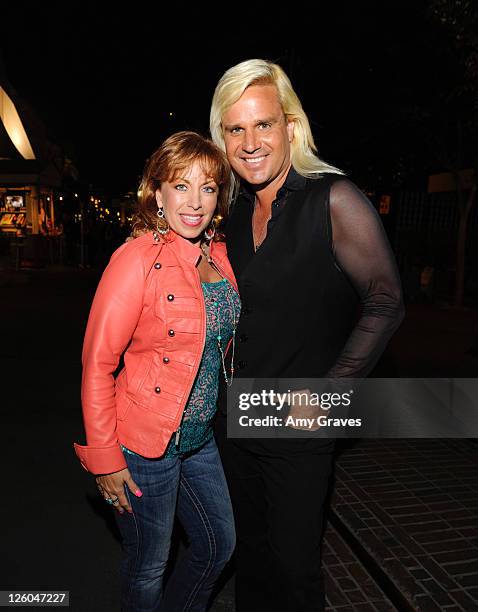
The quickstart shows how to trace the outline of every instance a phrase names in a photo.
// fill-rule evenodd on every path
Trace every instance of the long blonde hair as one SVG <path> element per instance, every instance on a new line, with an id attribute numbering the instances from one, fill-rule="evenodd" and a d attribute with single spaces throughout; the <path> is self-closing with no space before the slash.
<path id="1" fill-rule="evenodd" d="M 291 160 L 293 168 L 301 175 L 308 178 L 316 178 L 323 173 L 345 174 L 341 170 L 327 163 L 318 157 L 309 121 L 287 75 L 280 66 L 269 61 L 260 59 L 251 59 L 240 63 L 227 70 L 218 82 L 213 97 L 210 114 L 210 131 L 213 141 L 225 152 L 225 144 L 222 123 L 222 118 L 227 111 L 242 95 L 247 88 L 253 85 L 274 85 L 277 90 L 280 103 L 287 120 L 294 121 L 294 135 L 291 145 Z"/>

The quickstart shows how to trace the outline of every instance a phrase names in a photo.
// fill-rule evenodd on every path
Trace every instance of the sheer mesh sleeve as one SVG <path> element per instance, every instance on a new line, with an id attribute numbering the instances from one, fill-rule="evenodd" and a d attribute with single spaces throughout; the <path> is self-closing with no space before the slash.
<path id="1" fill-rule="evenodd" d="M 353 183 L 346 179 L 340 179 L 332 184 L 330 194 L 330 212 L 332 228 L 332 246 L 336 264 L 346 275 L 360 297 L 361 303 L 361 314 L 339 357 L 326 375 L 332 378 L 349 377 L 362 378 L 368 375 L 381 355 L 393 333 L 399 326 L 404 316 L 404 310 L 401 286 L 395 259 L 378 214 L 372 204 Z"/>

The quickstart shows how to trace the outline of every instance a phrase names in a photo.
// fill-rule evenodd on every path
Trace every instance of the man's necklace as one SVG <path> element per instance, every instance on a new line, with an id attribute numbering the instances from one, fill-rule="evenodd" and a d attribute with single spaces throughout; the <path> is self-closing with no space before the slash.
<path id="1" fill-rule="evenodd" d="M 255 198 L 254 203 L 254 207 L 252 219 L 252 223 L 253 237 L 254 249 L 256 253 L 259 248 L 265 239 L 267 232 L 267 226 L 269 221 L 271 217 L 271 213 L 268 217 L 259 231 L 255 232 L 255 222 L 254 222 L 256 214 L 256 210 L 258 209 L 257 204 L 257 198 Z"/>

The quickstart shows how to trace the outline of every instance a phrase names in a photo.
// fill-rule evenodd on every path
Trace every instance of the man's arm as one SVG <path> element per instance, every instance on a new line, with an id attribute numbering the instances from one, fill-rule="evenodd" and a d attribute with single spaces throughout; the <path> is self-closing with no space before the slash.
<path id="1" fill-rule="evenodd" d="M 378 214 L 371 203 L 354 184 L 346 179 L 332 183 L 330 195 L 330 213 L 331 217 L 333 250 L 336 263 L 346 275 L 357 292 L 361 301 L 361 315 L 340 354 L 326 376 L 330 378 L 352 377 L 359 378 L 366 377 L 373 368 L 384 350 L 389 340 L 404 318 L 404 309 L 401 285 L 395 259 Z"/>

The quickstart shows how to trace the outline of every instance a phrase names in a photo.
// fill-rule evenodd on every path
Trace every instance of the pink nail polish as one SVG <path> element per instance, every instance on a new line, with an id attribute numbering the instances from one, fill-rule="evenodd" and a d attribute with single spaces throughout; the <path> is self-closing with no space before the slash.
<path id="1" fill-rule="evenodd" d="M 138 488 L 135 492 L 135 494 L 137 497 L 141 497 L 143 495 L 141 491 Z"/>

